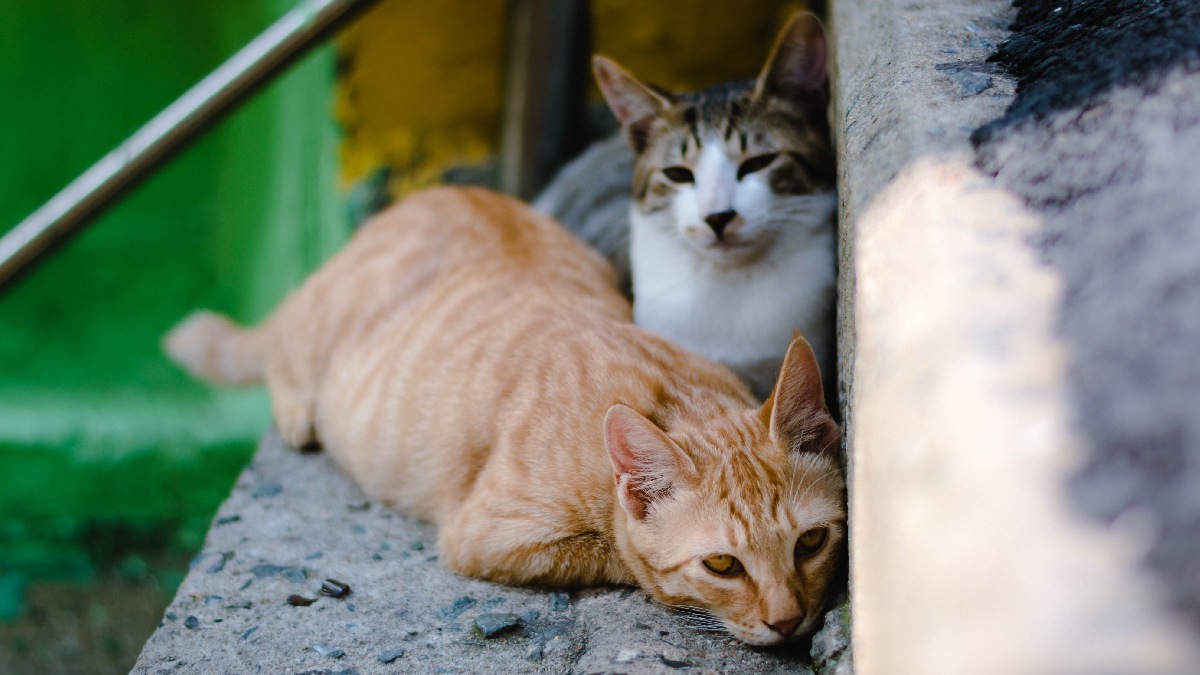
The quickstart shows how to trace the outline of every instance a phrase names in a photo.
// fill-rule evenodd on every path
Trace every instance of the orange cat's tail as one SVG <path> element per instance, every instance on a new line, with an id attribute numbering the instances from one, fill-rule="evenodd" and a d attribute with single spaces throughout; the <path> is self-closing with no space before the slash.
<path id="1" fill-rule="evenodd" d="M 266 342 L 261 329 L 243 328 L 224 316 L 215 312 L 200 310 L 192 313 L 173 328 L 163 339 L 163 349 L 170 359 L 198 378 L 215 383 L 230 385 L 252 385 L 263 381 Z"/>

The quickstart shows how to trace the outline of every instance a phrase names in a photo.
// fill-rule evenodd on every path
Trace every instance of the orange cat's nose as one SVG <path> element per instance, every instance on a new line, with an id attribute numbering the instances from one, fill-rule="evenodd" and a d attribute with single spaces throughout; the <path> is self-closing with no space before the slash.
<path id="1" fill-rule="evenodd" d="M 800 624 L 802 617 L 796 615 L 796 617 L 775 623 L 767 623 L 766 625 L 773 631 L 786 638 L 791 636 Z"/>

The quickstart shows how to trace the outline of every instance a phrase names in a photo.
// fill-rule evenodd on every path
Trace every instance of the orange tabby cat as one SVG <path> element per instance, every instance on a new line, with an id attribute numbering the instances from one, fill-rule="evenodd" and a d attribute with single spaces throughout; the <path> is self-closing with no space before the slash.
<path id="1" fill-rule="evenodd" d="M 801 337 L 792 342 L 772 398 L 760 408 L 735 374 L 630 323 L 630 306 L 617 289 L 612 268 L 552 220 L 511 199 L 479 189 L 440 188 L 417 194 L 377 217 L 260 326 L 245 331 L 211 312 L 192 315 L 169 335 L 165 346 L 172 357 L 199 377 L 229 383 L 267 381 L 280 433 L 293 446 L 318 443 L 372 495 L 439 525 L 440 562 L 461 574 L 505 583 L 562 586 L 637 583 L 665 604 L 689 606 L 707 623 L 752 644 L 772 645 L 816 628 L 845 538 L 844 481 L 837 456 L 838 429 L 828 413 L 813 352 Z"/>

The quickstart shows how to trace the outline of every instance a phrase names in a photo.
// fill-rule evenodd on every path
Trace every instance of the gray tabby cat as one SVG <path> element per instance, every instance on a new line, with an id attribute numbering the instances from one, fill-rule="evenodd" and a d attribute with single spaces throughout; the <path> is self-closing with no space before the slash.
<path id="1" fill-rule="evenodd" d="M 759 77 L 752 82 L 722 84 L 696 93 L 673 94 L 642 83 L 607 57 L 593 57 L 594 73 L 608 105 L 622 125 L 622 134 L 599 143 L 564 168 L 536 201 L 534 207 L 553 216 L 609 258 L 631 279 L 635 322 L 735 370 L 764 399 L 769 393 L 794 330 L 801 331 L 813 348 L 828 383 L 834 366 L 835 209 L 835 162 L 827 115 L 826 39 L 817 16 L 804 11 L 794 16 L 779 36 Z"/>

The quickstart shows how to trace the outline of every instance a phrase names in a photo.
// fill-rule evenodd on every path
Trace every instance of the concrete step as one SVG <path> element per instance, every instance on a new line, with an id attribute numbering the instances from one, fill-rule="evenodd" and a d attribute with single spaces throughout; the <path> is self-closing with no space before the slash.
<path id="1" fill-rule="evenodd" d="M 362 492 L 321 454 L 304 454 L 285 448 L 273 433 L 265 437 L 259 451 L 216 516 L 204 548 L 138 660 L 133 673 L 497 673 L 621 672 L 635 674 L 690 672 L 731 673 L 812 673 L 804 645 L 789 651 L 751 649 L 733 639 L 687 628 L 683 619 L 667 612 L 635 588 L 593 589 L 569 594 L 507 587 L 461 577 L 438 566 L 434 530 L 380 504 L 367 501 Z M 834 621 L 816 640 L 822 654 L 837 655 L 847 639 L 847 625 Z M 342 598 L 319 597 L 318 590 L 328 577 L 350 585 L 350 593 Z M 292 594 L 317 600 L 307 607 L 287 604 Z M 512 623 L 491 639 L 482 630 Z"/>

